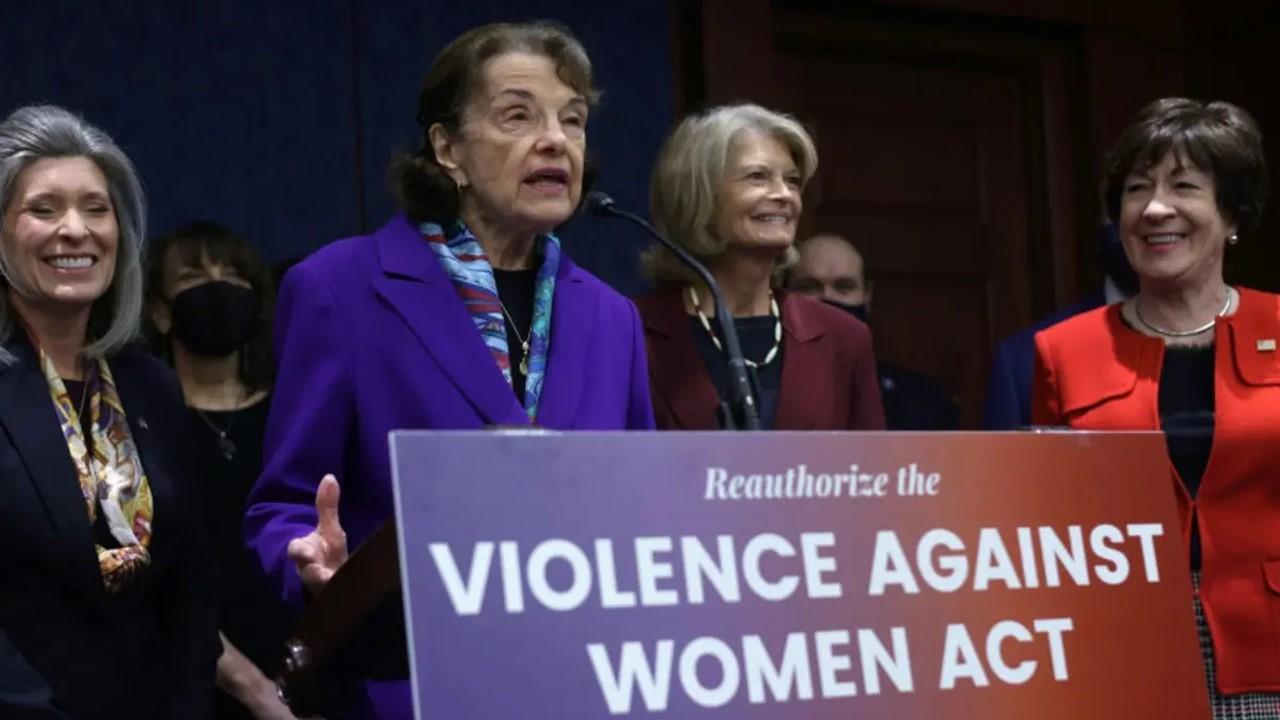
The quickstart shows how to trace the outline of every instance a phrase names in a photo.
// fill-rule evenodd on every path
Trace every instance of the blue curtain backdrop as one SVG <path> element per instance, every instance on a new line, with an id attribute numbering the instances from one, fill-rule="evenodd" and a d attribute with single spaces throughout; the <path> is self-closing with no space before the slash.
<path id="1" fill-rule="evenodd" d="M 414 117 L 420 82 L 432 58 L 454 35 L 486 21 L 546 18 L 562 21 L 580 35 L 593 61 L 604 99 L 589 126 L 589 152 L 601 169 L 597 186 L 637 211 L 647 209 L 647 176 L 663 136 L 673 122 L 669 4 L 648 0 L 443 3 L 341 0 L 260 3 L 241 0 L 179 4 L 156 0 L 98 5 L 69 0 L 47 0 L 8 14 L 0 29 L 0 113 L 31 102 L 52 102 L 80 112 L 113 135 L 136 162 L 148 191 L 152 235 L 196 218 L 222 221 L 251 239 L 273 262 L 299 257 L 334 239 L 378 228 L 395 210 L 385 173 L 395 150 L 416 147 L 420 140 Z M 625 225 L 592 218 L 577 218 L 563 232 L 570 253 L 580 263 L 629 295 L 643 288 L 635 258 L 648 241 Z"/>

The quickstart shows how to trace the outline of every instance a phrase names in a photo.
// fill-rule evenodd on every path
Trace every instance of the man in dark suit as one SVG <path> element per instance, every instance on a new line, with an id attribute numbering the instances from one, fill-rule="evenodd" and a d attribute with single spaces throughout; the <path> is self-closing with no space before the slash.
<path id="1" fill-rule="evenodd" d="M 1124 299 L 1136 291 L 1137 279 L 1125 256 L 1114 225 L 1108 224 L 1103 227 L 1099 237 L 1101 258 L 1105 276 L 1103 289 L 1082 301 L 1041 320 L 1001 341 L 995 350 L 992 369 L 989 377 L 984 408 L 983 427 L 988 430 L 1013 430 L 1029 426 L 1031 419 L 1031 402 L 1034 361 L 1034 334 L 1072 316 Z"/>
<path id="2" fill-rule="evenodd" d="M 1029 426 L 1034 362 L 1034 334 L 1072 316 L 1095 308 L 1103 304 L 1104 298 L 1099 294 L 1040 320 L 1001 341 L 994 350 L 992 368 L 988 380 L 984 405 L 983 428 L 989 430 L 1013 430 Z"/>
<path id="3" fill-rule="evenodd" d="M 811 296 L 848 312 L 866 322 L 868 318 L 873 289 L 867 278 L 864 261 L 856 247 L 846 238 L 832 234 L 818 234 L 799 245 L 800 259 L 789 275 L 789 288 L 794 292 Z M 945 430 L 958 428 L 958 409 L 955 402 L 938 382 L 924 374 L 877 361 L 877 370 L 888 430 Z"/>

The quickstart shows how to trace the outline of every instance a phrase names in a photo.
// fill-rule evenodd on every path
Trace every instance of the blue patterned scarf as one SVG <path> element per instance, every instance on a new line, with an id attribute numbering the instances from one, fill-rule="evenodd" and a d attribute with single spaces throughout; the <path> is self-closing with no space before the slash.
<path id="1" fill-rule="evenodd" d="M 505 322 L 491 265 L 473 234 L 460 222 L 453 226 L 447 238 L 442 226 L 432 223 L 421 223 L 418 229 L 441 264 L 508 383 L 512 383 L 512 374 Z M 553 300 L 561 252 L 559 240 L 551 233 L 535 240 L 535 252 L 542 260 L 536 275 L 532 321 L 528 340 L 530 345 L 523 407 L 531 421 L 535 420 L 546 371 Z"/>

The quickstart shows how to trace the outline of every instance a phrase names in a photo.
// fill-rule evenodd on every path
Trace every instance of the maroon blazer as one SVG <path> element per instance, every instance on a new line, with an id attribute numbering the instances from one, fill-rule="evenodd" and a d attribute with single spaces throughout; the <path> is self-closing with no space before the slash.
<path id="1" fill-rule="evenodd" d="M 884 430 L 885 422 L 869 328 L 845 312 L 809 298 L 778 291 L 783 327 L 782 378 L 773 428 L 779 430 Z M 649 362 L 650 386 L 657 428 L 686 430 L 717 429 L 716 410 L 719 400 L 709 373 L 696 346 L 691 323 L 678 287 L 663 289 L 636 300 L 643 322 Z"/>

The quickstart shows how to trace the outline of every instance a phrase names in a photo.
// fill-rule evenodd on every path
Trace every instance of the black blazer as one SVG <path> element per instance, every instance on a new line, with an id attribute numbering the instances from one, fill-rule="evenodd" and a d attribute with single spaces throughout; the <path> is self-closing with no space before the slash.
<path id="1" fill-rule="evenodd" d="M 4 634 L 0 632 L 0 717 L 9 720 L 69 720 L 54 705 L 51 691 L 47 683 L 26 661 Z"/>
<path id="2" fill-rule="evenodd" d="M 181 441 L 188 426 L 179 385 L 169 368 L 139 348 L 126 349 L 109 361 L 137 448 L 150 482 L 155 505 L 150 566 L 116 597 L 105 592 L 93 543 L 92 532 L 74 468 L 34 350 L 21 332 L 5 346 L 18 360 L 0 367 L 0 631 L 17 652 L 0 653 L 0 675 L 34 669 L 52 692 L 53 702 L 74 720 L 201 718 L 209 716 L 216 658 L 221 649 L 217 638 L 215 575 L 196 510 L 190 503 L 196 494 L 182 471 Z M 0 698 L 0 708 L 24 698 Z"/>

